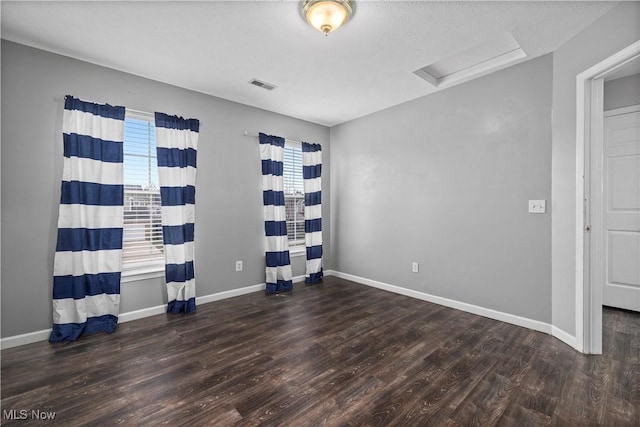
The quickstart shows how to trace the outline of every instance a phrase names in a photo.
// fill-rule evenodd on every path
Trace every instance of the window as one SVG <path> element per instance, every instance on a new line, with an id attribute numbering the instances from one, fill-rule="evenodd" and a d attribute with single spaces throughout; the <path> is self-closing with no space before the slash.
<path id="1" fill-rule="evenodd" d="M 305 202 L 304 197 L 302 155 L 301 145 L 287 142 L 284 149 L 283 168 L 283 175 L 288 242 L 291 249 L 304 248 L 305 223 L 304 214 L 304 206 Z"/>
<path id="2" fill-rule="evenodd" d="M 164 261 L 161 216 L 160 188 L 158 179 L 155 134 L 155 126 L 153 116 L 141 114 L 133 114 L 127 111 L 124 134 L 124 216 L 123 251 L 123 271 L 127 271 L 131 274 L 136 274 L 163 269 Z"/>

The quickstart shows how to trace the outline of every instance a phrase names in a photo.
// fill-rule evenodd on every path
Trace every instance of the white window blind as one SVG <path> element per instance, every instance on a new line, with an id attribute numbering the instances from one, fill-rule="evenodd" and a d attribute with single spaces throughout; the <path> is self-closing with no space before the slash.
<path id="1" fill-rule="evenodd" d="M 161 265 L 164 261 L 162 233 L 160 191 L 157 168 L 157 160 L 154 119 L 152 115 L 130 114 L 128 111 L 125 120 L 124 143 L 124 224 L 123 247 L 123 270 L 134 270 L 138 268 L 148 268 L 152 265 Z"/>
<path id="2" fill-rule="evenodd" d="M 300 146 L 287 142 L 284 149 L 283 169 L 283 173 L 287 227 L 287 233 L 290 248 L 298 246 L 304 246 L 304 234 L 305 230 L 304 209 L 305 204 L 304 195 L 302 164 L 302 151 Z"/>

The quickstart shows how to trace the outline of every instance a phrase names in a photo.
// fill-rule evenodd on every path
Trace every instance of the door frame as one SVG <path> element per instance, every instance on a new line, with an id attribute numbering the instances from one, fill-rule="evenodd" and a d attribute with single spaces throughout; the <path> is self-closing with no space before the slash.
<path id="1" fill-rule="evenodd" d="M 576 333 L 576 348 L 585 353 L 602 354 L 602 285 L 599 281 L 591 280 L 593 268 L 591 260 L 599 254 L 600 249 L 595 244 L 599 239 L 599 229 L 594 237 L 592 230 L 592 192 L 596 190 L 591 188 L 591 147 L 603 145 L 603 123 L 604 119 L 603 102 L 604 77 L 640 56 L 640 39 L 625 48 L 577 75 L 576 80 L 577 89 L 576 120 L 576 191 L 575 195 L 576 219 L 575 295 Z"/>

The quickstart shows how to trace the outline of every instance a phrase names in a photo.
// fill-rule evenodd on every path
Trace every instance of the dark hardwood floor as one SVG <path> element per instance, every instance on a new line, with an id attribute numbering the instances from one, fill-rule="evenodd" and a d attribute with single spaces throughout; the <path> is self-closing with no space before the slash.
<path id="1" fill-rule="evenodd" d="M 121 324 L 113 335 L 93 334 L 73 343 L 50 344 L 42 342 L 2 351 L 2 425 L 26 425 L 237 426 L 344 426 L 353 425 L 386 426 L 477 425 L 640 426 L 640 314 L 605 308 L 604 355 L 584 356 L 549 335 L 331 277 L 322 284 L 311 287 L 297 284 L 292 295 L 266 297 L 257 293 L 198 306 L 196 315 L 160 315 Z M 35 420 L 32 411 L 55 412 L 54 421 Z M 8 420 L 23 415 L 28 410 L 26 420 Z"/>

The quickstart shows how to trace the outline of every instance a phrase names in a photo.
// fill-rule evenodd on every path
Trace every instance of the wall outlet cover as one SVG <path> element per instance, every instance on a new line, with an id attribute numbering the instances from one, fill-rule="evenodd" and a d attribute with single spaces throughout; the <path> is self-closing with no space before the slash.
<path id="1" fill-rule="evenodd" d="M 528 212 L 531 213 L 546 213 L 546 200 L 529 200 L 529 207 Z"/>

